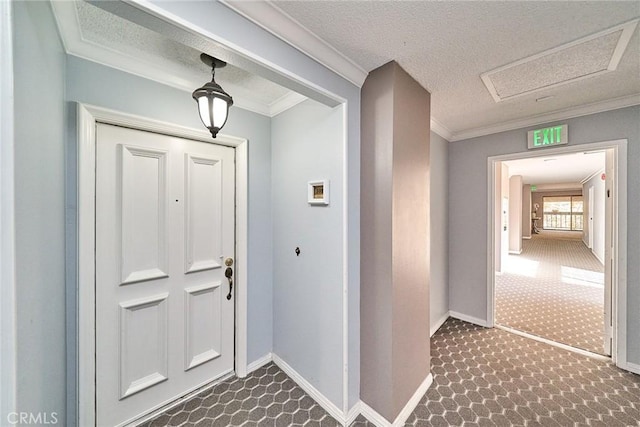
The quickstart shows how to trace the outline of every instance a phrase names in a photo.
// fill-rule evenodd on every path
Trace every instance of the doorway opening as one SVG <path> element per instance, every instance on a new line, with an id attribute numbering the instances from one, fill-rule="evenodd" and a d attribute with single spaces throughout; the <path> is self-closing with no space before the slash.
<path id="1" fill-rule="evenodd" d="M 489 158 L 489 289 L 488 312 L 489 326 L 495 326 L 590 355 L 609 356 L 616 360 L 620 338 L 625 336 L 617 297 L 626 285 L 619 275 L 621 244 L 620 228 L 626 229 L 626 220 L 620 207 L 627 204 L 623 193 L 626 183 L 620 170 L 626 154 L 624 144 L 617 141 Z"/>

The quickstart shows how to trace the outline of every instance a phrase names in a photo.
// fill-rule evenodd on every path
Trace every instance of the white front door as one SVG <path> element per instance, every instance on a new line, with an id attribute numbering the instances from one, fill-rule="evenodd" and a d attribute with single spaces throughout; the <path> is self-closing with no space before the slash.
<path id="1" fill-rule="evenodd" d="M 233 370 L 234 364 L 234 300 L 229 281 L 225 276 L 225 259 L 234 257 L 235 203 L 235 152 L 233 148 L 98 123 L 96 131 L 96 367 L 96 418 L 98 426 L 111 426 L 127 423 Z"/>

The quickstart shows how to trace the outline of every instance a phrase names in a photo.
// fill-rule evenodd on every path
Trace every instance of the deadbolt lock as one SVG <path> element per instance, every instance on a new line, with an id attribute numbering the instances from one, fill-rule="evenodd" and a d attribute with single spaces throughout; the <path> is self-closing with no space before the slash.
<path id="1" fill-rule="evenodd" d="M 234 262 L 233 258 L 229 257 L 225 259 L 224 264 L 228 267 L 232 266 Z"/>

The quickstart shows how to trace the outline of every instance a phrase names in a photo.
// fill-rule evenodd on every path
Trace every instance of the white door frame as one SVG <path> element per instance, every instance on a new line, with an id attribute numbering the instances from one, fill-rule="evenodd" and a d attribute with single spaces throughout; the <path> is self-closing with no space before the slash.
<path id="1" fill-rule="evenodd" d="M 594 186 L 590 184 L 588 191 L 588 216 L 589 214 L 588 223 L 588 245 L 589 249 L 593 252 L 593 242 L 594 238 L 593 233 L 593 212 L 595 203 L 594 202 Z"/>
<path id="2" fill-rule="evenodd" d="M 14 212 L 15 208 L 14 187 L 14 78 L 13 69 L 13 34 L 12 3 L 8 1 L 0 1 L 0 137 L 0 225 L 0 414 L 8 414 L 16 411 L 16 354 L 17 350 L 16 335 L 16 300 L 15 277 L 15 243 Z M 3 418 L 0 422 L 7 421 Z"/>
<path id="3" fill-rule="evenodd" d="M 210 132 L 185 127 L 99 107 L 78 103 L 77 108 L 77 170 L 78 182 L 77 203 L 78 213 L 77 232 L 78 258 L 77 267 L 78 286 L 77 290 L 78 304 L 77 320 L 78 328 L 78 394 L 78 425 L 85 426 L 96 425 L 95 386 L 95 215 L 96 123 L 103 123 L 212 143 Z M 214 143 L 235 148 L 236 154 L 236 200 L 235 297 L 235 370 L 237 376 L 244 377 L 247 373 L 247 272 L 248 218 L 247 214 L 248 178 L 248 143 L 246 139 L 219 134 Z"/>
<path id="4" fill-rule="evenodd" d="M 505 161 L 518 159 L 567 154 L 587 151 L 612 149 L 614 154 L 615 173 L 614 182 L 614 204 L 612 217 L 615 227 L 612 238 L 613 246 L 613 255 L 612 269 L 615 280 L 612 281 L 612 298 L 613 308 L 612 313 L 614 321 L 613 329 L 612 360 L 619 367 L 629 370 L 627 362 L 627 324 L 626 320 L 627 314 L 627 203 L 627 139 L 572 145 L 556 148 L 533 151 L 528 151 L 488 157 L 488 179 L 487 183 L 488 197 L 487 240 L 488 244 L 487 259 L 487 327 L 495 327 L 495 277 L 494 273 L 495 251 L 495 183 L 495 163 L 499 161 Z"/>

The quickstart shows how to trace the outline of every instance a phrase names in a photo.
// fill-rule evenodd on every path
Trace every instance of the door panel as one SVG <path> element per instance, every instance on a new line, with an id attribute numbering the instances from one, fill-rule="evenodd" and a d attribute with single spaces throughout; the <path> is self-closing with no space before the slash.
<path id="1" fill-rule="evenodd" d="M 235 152 L 232 148 L 108 125 L 98 124 L 96 132 L 96 382 L 97 424 L 113 426 L 129 422 L 233 370 L 234 354 L 234 299 L 226 299 L 229 284 L 221 267 L 224 257 L 234 257 L 235 203 Z"/>
<path id="2" fill-rule="evenodd" d="M 122 284 L 126 284 L 166 277 L 168 269 L 167 236 L 167 178 L 167 151 L 152 150 L 119 144 L 118 148 L 120 160 L 116 177 L 119 181 L 116 191 L 118 200 L 116 207 L 116 214 L 121 220 L 116 224 L 121 240 L 121 268 Z"/>
<path id="3" fill-rule="evenodd" d="M 222 167 L 220 159 L 211 157 L 207 158 L 194 156 L 187 153 L 185 157 L 187 174 L 185 201 L 186 213 L 185 230 L 187 254 L 186 263 L 186 272 L 192 272 L 221 267 L 221 256 L 220 239 L 211 239 L 210 236 L 220 236 L 222 232 L 222 220 L 219 209 L 222 195 L 220 191 L 222 176 Z"/>

